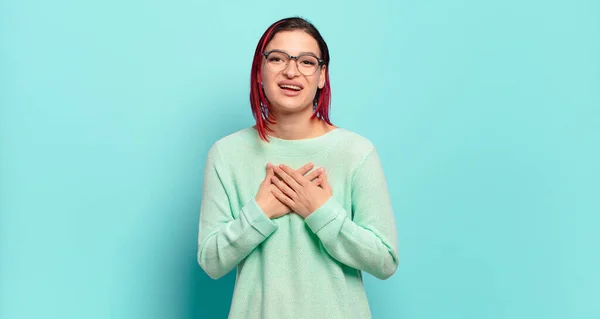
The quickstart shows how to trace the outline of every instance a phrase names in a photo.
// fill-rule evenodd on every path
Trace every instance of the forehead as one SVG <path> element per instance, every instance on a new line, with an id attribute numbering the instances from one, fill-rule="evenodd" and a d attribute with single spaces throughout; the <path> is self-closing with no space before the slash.
<path id="1" fill-rule="evenodd" d="M 286 31 L 278 32 L 266 46 L 265 51 L 269 51 L 275 49 L 282 50 L 292 55 L 294 55 L 305 52 L 311 52 L 319 56 L 320 56 L 320 50 L 317 41 L 309 34 L 301 30 L 296 30 L 292 31 Z"/>

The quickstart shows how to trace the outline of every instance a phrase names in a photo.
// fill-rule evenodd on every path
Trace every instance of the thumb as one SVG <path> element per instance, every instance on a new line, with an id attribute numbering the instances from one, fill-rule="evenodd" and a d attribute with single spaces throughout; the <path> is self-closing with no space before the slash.
<path id="1" fill-rule="evenodd" d="M 323 189 L 331 193 L 332 191 L 332 189 L 328 181 L 327 176 L 327 172 L 325 171 L 323 171 L 322 176 L 321 174 L 320 178 L 322 182 L 321 185 Z"/>
<path id="2" fill-rule="evenodd" d="M 263 183 L 266 184 L 270 184 L 271 180 L 271 177 L 275 176 L 274 175 L 274 171 L 273 166 L 271 163 L 267 163 L 266 175 L 264 180 Z"/>

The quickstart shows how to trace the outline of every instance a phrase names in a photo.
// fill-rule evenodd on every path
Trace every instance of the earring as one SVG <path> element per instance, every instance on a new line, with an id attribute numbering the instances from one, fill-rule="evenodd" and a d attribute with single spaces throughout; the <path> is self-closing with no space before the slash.
<path id="1" fill-rule="evenodd" d="M 264 119 L 267 119 L 269 111 L 267 106 L 261 101 L 260 104 L 261 113 Z"/>

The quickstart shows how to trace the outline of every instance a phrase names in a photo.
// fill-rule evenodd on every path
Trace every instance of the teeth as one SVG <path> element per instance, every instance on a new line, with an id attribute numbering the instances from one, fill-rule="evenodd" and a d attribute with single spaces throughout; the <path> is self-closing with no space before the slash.
<path id="1" fill-rule="evenodd" d="M 298 86 L 290 85 L 280 85 L 281 88 L 287 88 L 299 91 L 300 90 L 302 89 Z"/>

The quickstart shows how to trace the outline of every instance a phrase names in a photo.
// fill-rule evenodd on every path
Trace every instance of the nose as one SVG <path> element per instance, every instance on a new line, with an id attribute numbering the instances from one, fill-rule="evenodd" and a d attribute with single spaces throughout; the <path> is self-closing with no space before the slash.
<path id="1" fill-rule="evenodd" d="M 293 78 L 299 75 L 300 73 L 298 69 L 297 60 L 295 59 L 290 59 L 288 64 L 286 68 L 283 70 L 283 74 L 285 75 L 289 78 Z"/>

